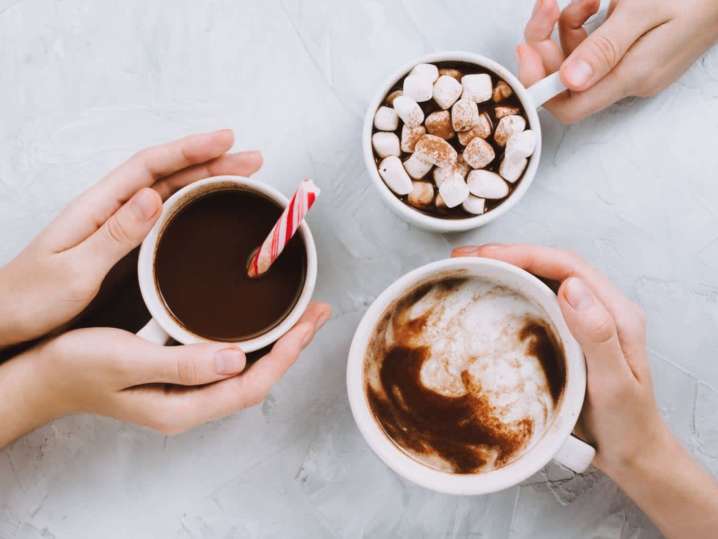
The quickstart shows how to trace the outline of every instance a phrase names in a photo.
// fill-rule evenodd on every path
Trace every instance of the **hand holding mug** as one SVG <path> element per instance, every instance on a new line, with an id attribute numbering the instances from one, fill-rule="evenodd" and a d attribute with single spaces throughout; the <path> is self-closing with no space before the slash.
<path id="1" fill-rule="evenodd" d="M 315 334 L 331 315 L 326 304 L 313 303 L 305 312 L 299 322 L 274 345 L 270 352 L 246 369 L 246 356 L 237 346 L 227 343 L 208 343 L 170 347 L 156 345 L 125 331 L 107 328 L 96 328 L 71 331 L 43 343 L 0 366 L 0 386 L 4 395 L 0 406 L 0 416 L 7 418 L 0 427 L 0 447 L 35 428 L 61 416 L 74 413 L 94 413 L 149 427 L 166 434 L 175 434 L 257 404 L 263 400 L 273 385 L 297 359 L 301 351 L 310 344 Z"/>
<path id="2" fill-rule="evenodd" d="M 604 276 L 573 254 L 545 247 L 525 245 L 487 245 L 478 247 L 462 247 L 454 250 L 453 255 L 491 258 L 515 265 L 540 277 L 561 283 L 558 293 L 558 301 L 569 329 L 583 349 L 587 367 L 587 393 L 581 420 L 576 429 L 579 434 L 596 447 L 595 465 L 616 481 L 621 488 L 635 500 L 668 537 L 711 537 L 718 520 L 718 484 L 694 462 L 673 436 L 658 411 L 654 395 L 647 352 L 644 316 L 641 308 L 629 300 Z"/>
<path id="3" fill-rule="evenodd" d="M 685 2 L 666 0 L 612 0 L 606 20 L 589 36 L 583 24 L 600 9 L 600 0 L 574 0 L 561 11 L 555 0 L 537 0 L 533 13 L 525 28 L 525 43 L 518 46 L 519 77 L 524 84 L 529 85 L 560 69 L 562 82 L 570 89 L 545 105 L 563 123 L 574 123 L 628 96 L 646 97 L 655 95 L 674 81 L 707 49 L 718 39 L 718 3 L 712 0 L 693 0 Z M 560 45 L 551 38 L 557 24 L 559 29 Z"/>
<path id="4" fill-rule="evenodd" d="M 163 200 L 181 187 L 212 175 L 229 174 L 249 175 L 257 171 L 263 162 L 258 152 L 227 153 L 235 140 L 231 130 L 222 130 L 212 133 L 193 135 L 170 143 L 142 150 L 77 198 L 11 262 L 0 270 L 0 320 L 0 347 L 36 338 L 69 321 L 83 310 L 95 296 L 107 272 L 123 257 L 141 243 L 159 217 Z"/>

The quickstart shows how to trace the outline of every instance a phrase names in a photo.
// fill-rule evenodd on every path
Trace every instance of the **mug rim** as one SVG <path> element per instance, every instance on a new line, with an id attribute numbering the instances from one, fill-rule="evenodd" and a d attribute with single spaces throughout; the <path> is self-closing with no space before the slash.
<path id="1" fill-rule="evenodd" d="M 503 215 L 515 206 L 525 195 L 536 176 L 542 152 L 542 131 L 537 109 L 526 88 L 510 70 L 493 60 L 480 54 L 457 50 L 455 51 L 442 51 L 420 56 L 412 61 L 404 64 L 381 84 L 378 91 L 370 102 L 365 115 L 362 133 L 362 146 L 365 164 L 372 181 L 386 204 L 407 222 L 428 230 L 445 233 L 471 230 L 489 223 Z M 375 113 L 384 101 L 389 90 L 417 64 L 422 63 L 442 62 L 443 61 L 459 61 L 474 64 L 490 70 L 505 80 L 516 93 L 528 117 L 528 125 L 536 134 L 536 148 L 518 185 L 506 199 L 495 208 L 481 215 L 458 219 L 451 219 L 429 216 L 401 201 L 389 188 L 379 175 L 374 156 L 371 140 Z"/>
<path id="2" fill-rule="evenodd" d="M 374 453 L 390 468 L 401 476 L 425 488 L 446 494 L 465 495 L 487 494 L 515 486 L 536 473 L 552 460 L 569 437 L 578 420 L 585 396 L 586 372 L 584 357 L 580 347 L 568 329 L 560 310 L 556 296 L 546 284 L 525 270 L 501 261 L 477 257 L 464 257 L 440 260 L 420 267 L 407 273 L 388 286 L 369 307 L 358 325 L 350 347 L 347 363 L 347 391 L 352 413 L 360 432 Z M 552 423 L 540 438 L 517 459 L 496 470 L 475 474 L 456 474 L 435 469 L 423 464 L 398 447 L 385 432 L 371 411 L 366 394 L 364 379 L 366 349 L 378 322 L 390 305 L 417 285 L 434 277 L 465 269 L 475 276 L 485 276 L 490 272 L 502 275 L 526 288 L 516 290 L 535 302 L 545 311 L 563 346 L 566 364 L 566 382 L 559 406 Z"/>
<path id="3" fill-rule="evenodd" d="M 316 247 L 311 231 L 305 220 L 299 227 L 307 257 L 306 273 L 302 290 L 295 304 L 285 317 L 268 331 L 253 338 L 241 341 L 217 341 L 198 335 L 180 324 L 169 311 L 158 290 L 154 274 L 154 264 L 156 248 L 162 232 L 167 224 L 175 215 L 181 202 L 188 198 L 194 200 L 196 191 L 210 191 L 219 190 L 223 184 L 231 184 L 265 196 L 285 208 L 289 201 L 279 190 L 265 183 L 242 176 L 232 175 L 222 175 L 203 179 L 188 185 L 177 191 L 165 201 L 159 218 L 141 245 L 138 260 L 138 277 L 141 294 L 144 302 L 152 317 L 168 335 L 180 343 L 189 344 L 212 342 L 238 345 L 246 353 L 256 351 L 273 343 L 293 327 L 307 308 L 313 295 L 316 284 L 318 261 Z M 219 186 L 215 189 L 207 186 Z"/>

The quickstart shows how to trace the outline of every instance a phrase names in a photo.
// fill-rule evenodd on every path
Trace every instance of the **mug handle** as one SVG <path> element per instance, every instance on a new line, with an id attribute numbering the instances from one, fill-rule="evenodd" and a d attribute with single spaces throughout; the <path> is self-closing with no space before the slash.
<path id="1" fill-rule="evenodd" d="M 528 93 L 536 108 L 543 106 L 546 102 L 567 90 L 560 78 L 560 72 L 556 72 L 537 82 L 527 89 Z"/>
<path id="2" fill-rule="evenodd" d="M 557 462 L 577 473 L 583 473 L 589 468 L 595 456 L 596 451 L 592 446 L 572 435 L 570 435 L 554 457 Z"/>
<path id="3" fill-rule="evenodd" d="M 165 345 L 169 337 L 168 333 L 158 324 L 153 317 L 144 327 L 137 332 L 138 336 L 154 344 Z"/>

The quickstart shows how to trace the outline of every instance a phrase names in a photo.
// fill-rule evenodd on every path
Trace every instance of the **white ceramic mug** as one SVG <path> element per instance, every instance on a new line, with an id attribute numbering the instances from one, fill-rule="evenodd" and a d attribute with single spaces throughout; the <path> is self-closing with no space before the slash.
<path id="1" fill-rule="evenodd" d="M 208 341 L 209 340 L 192 332 L 178 323 L 168 310 L 161 296 L 154 274 L 155 255 L 159 239 L 165 227 L 178 211 L 195 198 L 211 191 L 226 189 L 242 189 L 258 193 L 285 207 L 289 200 L 281 193 L 269 185 L 248 178 L 236 176 L 218 176 L 195 182 L 179 190 L 164 203 L 161 216 L 142 244 L 139 255 L 138 266 L 139 283 L 142 296 L 152 318 L 145 327 L 138 332 L 139 336 L 162 345 L 171 337 L 180 343 L 189 344 Z M 298 232 L 306 249 L 307 263 L 305 282 L 296 304 L 285 318 L 264 334 L 236 343 L 247 353 L 260 349 L 273 343 L 288 331 L 299 319 L 309 304 L 315 288 L 317 273 L 317 253 L 312 234 L 307 224 L 303 221 Z"/>
<path id="2" fill-rule="evenodd" d="M 358 326 L 349 352 L 347 372 L 347 389 L 352 412 L 359 429 L 372 450 L 394 471 L 405 478 L 428 489 L 450 494 L 471 495 L 486 494 L 515 486 L 537 472 L 553 459 L 576 472 L 585 472 L 595 456 L 594 448 L 572 435 L 583 404 L 586 386 L 586 370 L 582 350 L 567 328 L 555 295 L 542 281 L 520 268 L 495 260 L 468 257 L 447 259 L 425 265 L 403 276 L 382 292 L 369 308 Z M 431 468 L 414 459 L 394 444 L 384 431 L 372 412 L 366 394 L 364 370 L 366 349 L 377 325 L 387 309 L 398 299 L 421 284 L 441 276 L 454 274 L 479 277 L 516 291 L 543 308 L 563 345 L 566 363 L 566 384 L 553 421 L 542 436 L 516 460 L 499 469 L 477 474 L 454 474 Z"/>
<path id="3" fill-rule="evenodd" d="M 363 126 L 362 140 L 365 163 L 371 178 L 382 198 L 400 217 L 414 225 L 430 231 L 443 233 L 464 231 L 476 228 L 492 221 L 507 212 L 524 196 L 534 179 L 539 165 L 542 145 L 541 128 L 537 110 L 547 101 L 566 90 L 557 72 L 527 88 L 504 66 L 484 56 L 467 52 L 456 51 L 436 53 L 420 57 L 405 65 L 392 75 L 380 88 L 368 107 Z M 413 208 L 400 200 L 388 187 L 379 175 L 373 151 L 371 140 L 375 113 L 384 101 L 391 88 L 408 74 L 415 65 L 422 63 L 448 62 L 466 62 L 487 69 L 503 79 L 511 86 L 524 108 L 528 121 L 527 127 L 535 131 L 537 136 L 536 148 L 520 181 L 511 194 L 497 207 L 482 215 L 460 219 L 450 219 L 431 216 Z"/>

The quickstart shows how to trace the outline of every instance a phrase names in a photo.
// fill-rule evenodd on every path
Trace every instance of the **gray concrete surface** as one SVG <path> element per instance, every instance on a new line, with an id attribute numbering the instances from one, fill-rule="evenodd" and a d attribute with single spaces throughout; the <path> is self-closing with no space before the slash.
<path id="1" fill-rule="evenodd" d="M 336 315 L 318 339 L 261 406 L 173 438 L 103 418 L 86 416 L 61 419 L 0 451 L 0 537 L 42 538 L 111 537 L 316 537 L 585 538 L 647 539 L 661 536 L 601 472 L 575 476 L 552 465 L 518 488 L 482 498 L 456 498 L 431 493 L 401 480 L 374 457 L 355 428 L 344 392 L 345 357 L 353 330 L 367 305 L 389 282 L 417 265 L 446 256 L 454 244 L 496 241 L 538 242 L 576 250 L 600 268 L 647 310 L 650 352 L 660 408 L 683 441 L 714 473 L 718 472 L 718 226 L 718 151 L 718 49 L 708 53 L 677 83 L 655 99 L 628 101 L 574 127 L 563 127 L 545 113 L 545 158 L 535 184 L 516 210 L 486 228 L 460 236 L 443 237 L 414 230 L 388 212 L 369 183 L 359 147 L 363 111 L 376 85 L 398 65 L 419 54 L 442 49 L 477 50 L 515 68 L 513 53 L 532 2 L 442 1 L 190 1 L 0 0 L 0 262 L 10 259 L 69 200 L 136 149 L 195 131 L 228 126 L 236 130 L 239 148 L 262 148 L 267 162 L 258 177 L 288 192 L 303 175 L 312 175 L 325 191 L 310 220 L 322 255 L 317 296 L 334 304 Z"/>

